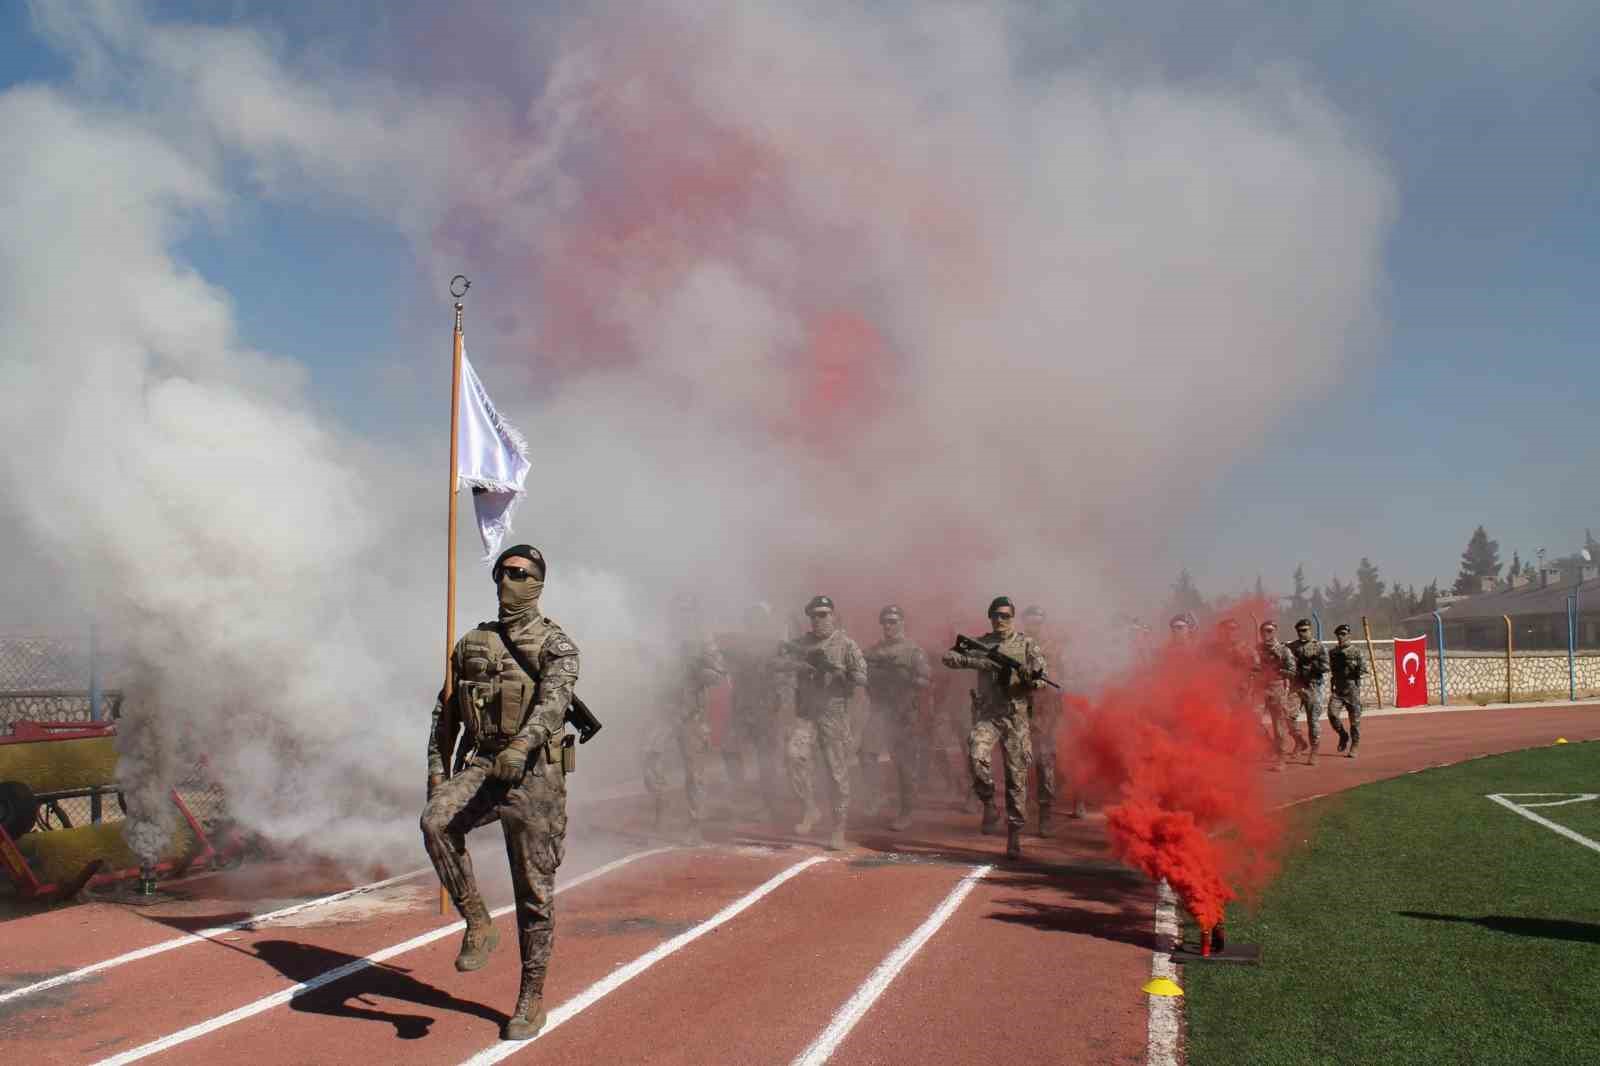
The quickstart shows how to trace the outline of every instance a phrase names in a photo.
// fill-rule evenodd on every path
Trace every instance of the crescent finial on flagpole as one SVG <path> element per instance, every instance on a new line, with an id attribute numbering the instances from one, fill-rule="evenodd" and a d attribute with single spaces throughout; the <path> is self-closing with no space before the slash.
<path id="1" fill-rule="evenodd" d="M 450 284 L 450 291 L 452 296 L 457 299 L 462 299 L 470 288 L 471 282 L 465 275 L 459 274 L 452 277 Z"/>

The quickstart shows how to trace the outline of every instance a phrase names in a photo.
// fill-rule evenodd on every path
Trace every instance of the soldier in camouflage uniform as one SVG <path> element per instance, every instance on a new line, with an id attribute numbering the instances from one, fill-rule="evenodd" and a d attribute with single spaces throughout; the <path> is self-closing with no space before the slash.
<path id="1" fill-rule="evenodd" d="M 873 713 L 881 723 L 893 764 L 898 788 L 899 811 L 890 824 L 890 830 L 902 831 L 910 826 L 923 737 L 921 714 L 922 697 L 930 686 L 930 669 L 926 652 L 905 636 L 904 614 L 900 607 L 891 605 L 881 610 L 879 618 L 883 639 L 865 653 L 868 672 L 868 689 Z M 871 769 L 877 770 L 875 757 Z"/>
<path id="2" fill-rule="evenodd" d="M 742 631 L 721 641 L 732 679 L 730 716 L 724 740 L 723 756 L 730 784 L 736 788 L 744 782 L 742 749 L 746 744 L 754 748 L 761 792 L 769 817 L 775 821 L 781 814 L 778 756 L 779 692 L 777 665 L 780 642 L 770 606 L 758 602 L 746 612 Z"/>
<path id="3" fill-rule="evenodd" d="M 1320 741 L 1320 718 L 1327 703 L 1326 680 L 1329 669 L 1327 652 L 1321 643 L 1312 636 L 1312 623 L 1306 619 L 1300 619 L 1295 626 L 1297 638 L 1287 646 L 1294 658 L 1295 672 L 1291 682 L 1291 712 L 1297 719 L 1302 716 L 1306 719 L 1309 741 L 1307 764 L 1314 765 Z"/>
<path id="4" fill-rule="evenodd" d="M 500 820 L 509 856 L 522 963 L 519 999 L 502 1033 L 507 1040 L 537 1036 L 545 1021 L 542 993 L 553 942 L 554 878 L 564 853 L 566 785 L 561 758 L 564 721 L 579 674 L 579 650 L 559 626 L 537 609 L 545 578 L 545 559 L 525 543 L 502 551 L 493 569 L 500 604 L 498 622 L 481 624 L 458 641 L 451 654 L 451 678 L 435 704 L 427 747 L 428 799 L 420 820 L 425 848 L 467 927 L 455 966 L 463 972 L 480 969 L 499 940 L 479 891 L 464 838 L 471 829 Z M 452 763 L 458 732 L 464 733 L 461 757 Z M 538 674 L 525 673 L 510 647 Z"/>
<path id="5" fill-rule="evenodd" d="M 1360 739 L 1360 722 L 1362 714 L 1360 683 L 1366 671 L 1365 661 L 1359 650 L 1351 641 L 1351 628 L 1342 623 L 1335 630 L 1337 644 L 1329 653 L 1331 680 L 1331 693 L 1327 707 L 1328 720 L 1339 737 L 1338 750 L 1354 759 Z M 1348 731 L 1340 723 L 1336 711 L 1340 704 L 1344 707 L 1348 721 Z"/>
<path id="6" fill-rule="evenodd" d="M 1262 700 L 1262 712 L 1268 720 L 1274 752 L 1273 770 L 1282 770 L 1285 737 L 1292 738 L 1295 752 L 1302 750 L 1303 742 L 1289 712 L 1287 686 L 1295 671 L 1294 659 L 1288 648 L 1276 639 L 1277 628 L 1275 622 L 1267 621 L 1260 624 L 1260 642 L 1256 650 L 1255 680 Z"/>
<path id="7" fill-rule="evenodd" d="M 812 626 L 809 632 L 784 645 L 784 661 L 781 675 L 785 680 L 785 703 L 794 707 L 797 719 L 787 745 L 787 762 L 791 786 L 806 808 L 802 821 L 794 827 L 795 834 L 808 834 L 821 817 L 814 796 L 814 752 L 820 750 L 824 766 L 833 784 L 833 830 L 829 845 L 834 850 L 843 849 L 851 794 L 850 781 L 853 748 L 849 712 L 850 699 L 855 690 L 868 682 L 866 662 L 858 645 L 838 626 L 831 598 L 817 595 L 807 604 L 806 613 Z"/>
<path id="8" fill-rule="evenodd" d="M 1016 858 L 1021 856 L 1020 835 L 1025 822 L 1027 777 L 1032 761 L 1028 703 L 1034 690 L 1042 686 L 1048 669 L 1037 641 L 1015 630 L 1015 608 L 1010 598 L 1002 596 L 992 600 L 988 613 L 993 629 L 978 640 L 1023 665 L 1020 672 L 1000 666 L 983 654 L 966 654 L 953 649 L 943 654 L 942 663 L 952 669 L 967 669 L 979 672 L 976 702 L 977 721 L 970 735 L 968 749 L 975 790 L 985 806 L 981 829 L 988 834 L 998 829 L 999 815 L 996 807 L 992 752 L 997 742 L 1003 749 L 1008 832 L 1007 857 Z"/>
<path id="9" fill-rule="evenodd" d="M 708 710 L 708 691 L 727 679 L 727 666 L 715 641 L 703 632 L 698 604 L 691 596 L 682 596 L 675 604 L 676 653 L 668 659 L 659 689 L 664 719 L 657 727 L 645 749 L 644 784 L 655 805 L 655 828 L 662 827 L 670 785 L 668 765 L 674 751 L 683 760 L 685 772 L 685 786 L 690 824 L 685 840 L 691 844 L 702 844 L 707 772 L 706 761 L 711 749 Z"/>
<path id="10" fill-rule="evenodd" d="M 1062 715 L 1062 697 L 1060 693 L 1041 687 L 1034 690 L 1030 696 L 1030 727 L 1033 758 L 1038 770 L 1038 831 L 1040 836 L 1048 836 L 1052 830 L 1052 813 L 1057 794 L 1057 737 Z M 1060 644 L 1045 635 L 1046 613 L 1040 606 L 1030 606 L 1022 613 L 1023 633 L 1038 642 L 1044 660 L 1058 682 L 1065 680 L 1065 663 Z M 1084 812 L 1081 798 L 1075 805 L 1072 817 L 1081 818 Z"/>

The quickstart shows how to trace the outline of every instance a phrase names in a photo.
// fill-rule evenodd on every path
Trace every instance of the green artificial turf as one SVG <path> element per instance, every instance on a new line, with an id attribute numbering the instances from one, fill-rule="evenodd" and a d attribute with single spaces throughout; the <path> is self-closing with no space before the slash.
<path id="1" fill-rule="evenodd" d="M 1189 964 L 1183 970 L 1189 1066 L 1249 1064 L 1600 1064 L 1600 855 L 1484 798 L 1488 793 L 1600 791 L 1600 742 L 1548 747 L 1488 758 L 1369 785 L 1295 808 L 1285 866 L 1256 909 L 1229 907 L 1228 940 L 1261 945 L 1262 965 Z M 1600 841 L 1599 801 L 1535 810 L 1550 819 Z"/>

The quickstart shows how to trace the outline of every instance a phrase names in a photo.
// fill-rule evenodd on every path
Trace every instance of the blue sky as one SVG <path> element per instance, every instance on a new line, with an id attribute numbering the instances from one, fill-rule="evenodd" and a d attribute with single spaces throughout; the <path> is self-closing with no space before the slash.
<path id="1" fill-rule="evenodd" d="M 1286 65 L 1329 99 L 1372 142 L 1398 184 L 1398 211 L 1385 255 L 1384 330 L 1374 351 L 1348 365 L 1335 389 L 1287 406 L 1277 430 L 1254 456 L 1221 473 L 1216 494 L 1161 565 L 1188 564 L 1205 592 L 1233 591 L 1260 573 L 1281 587 L 1298 561 L 1317 582 L 1349 573 L 1363 554 L 1404 582 L 1449 581 L 1471 529 L 1483 522 L 1503 550 L 1566 552 L 1600 521 L 1600 438 L 1592 422 L 1600 230 L 1600 5 L 1553 1 L 1510 14 L 1488 3 L 1358 3 L 1306 17 L 1261 4 L 1150 3 L 1087 5 L 1076 35 L 1084 55 L 1160 70 L 1168 78 L 1200 85 L 1260 66 Z M 369 403 L 373 371 L 425 361 L 448 329 L 403 237 L 358 219 L 265 200 L 234 203 L 221 227 L 197 227 L 181 248 L 198 271 L 232 295 L 240 331 L 251 345 L 305 360 L 329 409 L 367 433 L 425 415 Z M 215 5 L 157 5 L 162 13 L 212 19 L 242 17 L 299 42 L 316 40 L 332 61 L 360 64 L 392 57 L 408 43 L 380 4 L 307 7 L 285 17 L 278 4 L 235 4 L 219 17 Z M 0 2 L 0 86 L 65 80 L 71 67 L 32 31 L 25 3 Z M 1196 412 L 1192 434 L 1205 434 L 1205 412 Z"/>

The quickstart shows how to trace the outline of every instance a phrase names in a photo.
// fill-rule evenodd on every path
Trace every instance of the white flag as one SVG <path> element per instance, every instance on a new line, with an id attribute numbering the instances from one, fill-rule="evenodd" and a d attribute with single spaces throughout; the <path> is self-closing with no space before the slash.
<path id="1" fill-rule="evenodd" d="M 524 482 L 531 465 L 525 438 L 499 414 L 463 350 L 457 440 L 459 485 L 472 488 L 476 515 L 487 561 L 495 557 L 505 536 L 510 530 L 516 505 L 525 493 Z"/>

